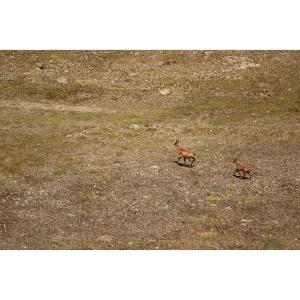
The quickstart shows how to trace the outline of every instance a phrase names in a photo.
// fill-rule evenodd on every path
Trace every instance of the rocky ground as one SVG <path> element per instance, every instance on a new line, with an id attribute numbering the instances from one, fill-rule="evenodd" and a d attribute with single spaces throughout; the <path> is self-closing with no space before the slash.
<path id="1" fill-rule="evenodd" d="M 0 249 L 300 249 L 300 130 L 300 51 L 0 51 Z M 194 152 L 196 159 L 193 169 L 176 164 L 177 154 L 174 142 L 178 137 L 182 145 Z M 235 156 L 253 168 L 253 178 L 249 180 L 233 177 Z"/>

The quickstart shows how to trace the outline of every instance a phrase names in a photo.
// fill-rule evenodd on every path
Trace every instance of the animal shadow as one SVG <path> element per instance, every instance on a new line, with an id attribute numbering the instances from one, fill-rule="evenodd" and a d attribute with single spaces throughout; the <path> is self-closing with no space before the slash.
<path id="1" fill-rule="evenodd" d="M 251 178 L 242 176 L 242 175 L 233 174 L 233 176 L 241 180 L 251 180 Z"/>
<path id="2" fill-rule="evenodd" d="M 178 166 L 190 168 L 194 168 L 196 166 L 192 165 L 192 167 L 190 164 L 186 164 L 178 162 L 179 161 L 174 161 L 174 164 L 175 162 Z"/>

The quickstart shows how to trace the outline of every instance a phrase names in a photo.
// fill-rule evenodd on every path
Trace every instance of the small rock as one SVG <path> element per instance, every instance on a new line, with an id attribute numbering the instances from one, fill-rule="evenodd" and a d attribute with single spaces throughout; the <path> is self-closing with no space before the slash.
<path id="1" fill-rule="evenodd" d="M 150 169 L 159 170 L 160 168 L 160 167 L 156 165 L 154 165 L 150 167 L 152 168 Z"/>
<path id="2" fill-rule="evenodd" d="M 260 64 L 250 63 L 252 62 L 248 63 L 245 62 L 241 64 L 239 68 L 239 69 L 244 70 L 249 68 L 253 68 L 260 67 Z"/>
<path id="3" fill-rule="evenodd" d="M 163 89 L 159 91 L 159 93 L 165 96 L 170 94 L 172 92 L 168 89 Z"/>
<path id="4" fill-rule="evenodd" d="M 134 77 L 138 75 L 138 73 L 130 73 L 129 75 L 130 77 Z"/>
<path id="5" fill-rule="evenodd" d="M 260 64 L 252 63 L 248 63 L 248 67 L 250 68 L 253 68 L 260 67 Z"/>
<path id="6" fill-rule="evenodd" d="M 160 66 L 165 65 L 169 65 L 174 64 L 177 62 L 175 60 L 169 59 L 171 60 L 161 61 L 159 63 Z"/>
<path id="7" fill-rule="evenodd" d="M 158 129 L 154 127 L 147 127 L 146 130 L 153 131 L 157 131 Z"/>
<path id="8" fill-rule="evenodd" d="M 68 78 L 64 77 L 60 77 L 56 79 L 57 83 L 62 84 L 67 84 L 68 82 Z"/>
<path id="9" fill-rule="evenodd" d="M 247 69 L 247 65 L 242 65 L 239 67 L 242 71 L 243 70 Z"/>
<path id="10" fill-rule="evenodd" d="M 241 225 L 247 225 L 247 224 L 252 222 L 252 219 L 241 219 Z"/>
<path id="11" fill-rule="evenodd" d="M 131 124 L 129 127 L 129 128 L 134 129 L 139 129 L 141 126 L 137 124 Z"/>

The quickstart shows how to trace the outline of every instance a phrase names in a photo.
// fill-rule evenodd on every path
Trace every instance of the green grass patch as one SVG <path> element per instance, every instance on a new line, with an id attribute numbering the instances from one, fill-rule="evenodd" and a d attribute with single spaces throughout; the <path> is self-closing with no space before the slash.
<path id="1" fill-rule="evenodd" d="M 22 80 L 12 80 L 2 81 L 0 84 L 0 95 L 3 99 L 28 98 L 32 99 L 39 98 L 51 100 L 66 100 L 76 98 L 80 93 L 84 93 L 88 94 L 92 97 L 93 95 L 99 97 L 104 93 L 103 87 L 95 85 L 83 85 L 75 82 L 66 84 L 61 84 L 53 82 L 37 83 L 33 83 L 20 79 Z"/>

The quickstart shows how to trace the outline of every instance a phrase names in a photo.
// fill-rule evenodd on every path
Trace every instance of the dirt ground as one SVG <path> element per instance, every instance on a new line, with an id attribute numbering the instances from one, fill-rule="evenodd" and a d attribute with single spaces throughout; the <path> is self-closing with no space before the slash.
<path id="1" fill-rule="evenodd" d="M 300 249 L 300 51 L 0 51 L 0 249 Z M 173 142 L 179 138 L 182 145 L 193 152 L 196 158 L 193 168 L 177 165 L 177 152 Z M 253 168 L 252 180 L 233 177 L 235 156 Z"/>

